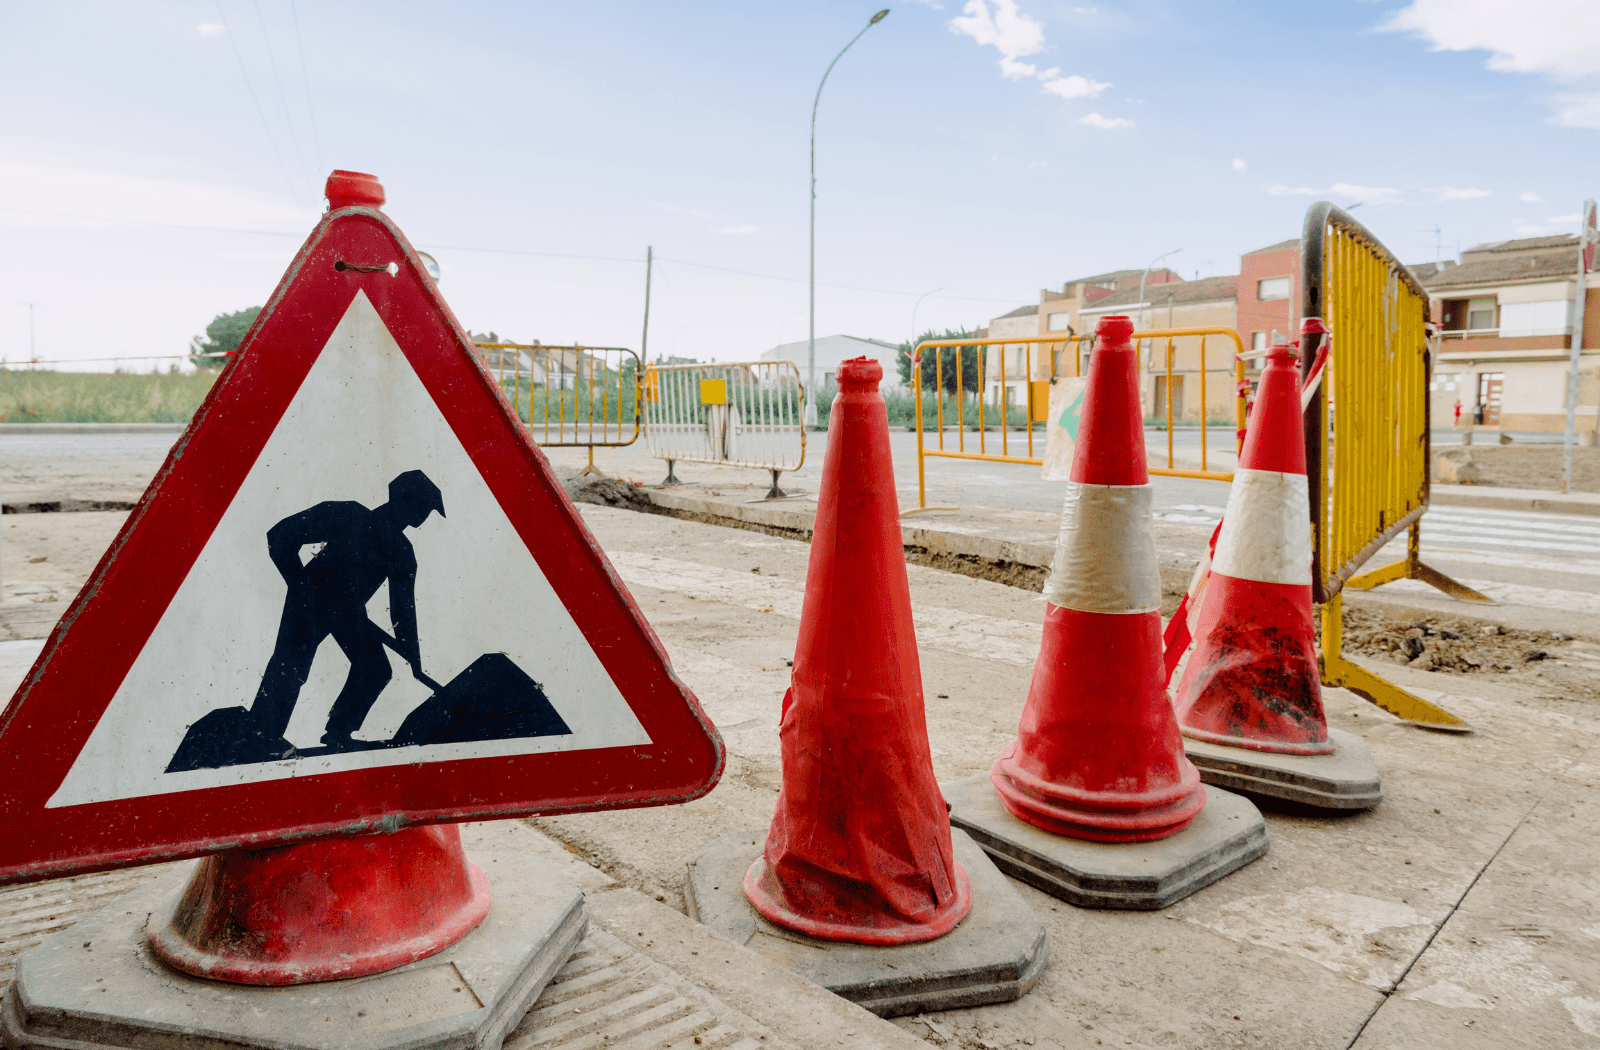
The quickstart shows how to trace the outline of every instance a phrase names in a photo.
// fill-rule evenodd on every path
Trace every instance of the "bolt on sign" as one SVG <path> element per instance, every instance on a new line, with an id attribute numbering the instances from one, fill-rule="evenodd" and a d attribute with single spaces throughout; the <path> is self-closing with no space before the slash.
<path id="1" fill-rule="evenodd" d="M 404 235 L 380 209 L 384 193 L 375 179 L 336 173 L 326 213 L 1 717 L 0 881 L 19 881 L 326 835 L 373 833 L 411 824 L 679 803 L 709 792 L 725 765 L 723 744 L 538 450 L 477 361 L 468 338 Z"/>

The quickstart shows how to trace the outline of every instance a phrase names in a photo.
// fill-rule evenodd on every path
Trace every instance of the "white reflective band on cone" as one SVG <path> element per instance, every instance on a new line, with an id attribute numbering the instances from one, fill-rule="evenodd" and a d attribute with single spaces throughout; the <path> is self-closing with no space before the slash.
<path id="1" fill-rule="evenodd" d="M 1043 597 L 1056 606 L 1088 613 L 1125 614 L 1146 613 L 1159 610 L 1161 589 L 1153 538 L 1153 491 L 1150 486 L 1109 486 L 1070 482 L 1051 572 L 1044 586 Z"/>
<path id="2" fill-rule="evenodd" d="M 1311 543 L 1308 484 L 1306 475 L 1241 468 L 1236 469 L 1211 570 L 1238 579 L 1280 584 L 1311 585 Z"/>

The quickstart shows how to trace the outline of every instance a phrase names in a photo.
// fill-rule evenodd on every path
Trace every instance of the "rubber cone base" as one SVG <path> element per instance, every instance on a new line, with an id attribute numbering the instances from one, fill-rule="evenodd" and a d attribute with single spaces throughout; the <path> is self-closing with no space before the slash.
<path id="1" fill-rule="evenodd" d="M 1380 777 L 1364 739 L 1338 729 L 1329 729 L 1329 738 L 1335 749 L 1331 754 L 1315 755 L 1282 754 L 1229 746 L 1204 740 L 1185 739 L 1185 750 L 1206 784 L 1252 795 L 1281 799 L 1330 810 L 1357 810 L 1373 808 L 1384 798 Z"/>
<path id="2" fill-rule="evenodd" d="M 1196 778 L 1192 790 L 1165 804 L 1146 807 L 1098 806 L 1046 796 L 1039 785 L 1028 785 L 1012 760 L 1018 743 L 1011 741 L 991 769 L 990 778 L 1002 804 L 1014 816 L 1050 833 L 1101 842 L 1136 842 L 1151 841 L 1171 836 L 1190 826 L 1206 804 L 1206 790 Z"/>
<path id="3" fill-rule="evenodd" d="M 1262 816 L 1248 798 L 1223 790 L 1210 789 L 1204 810 L 1181 831 L 1156 840 L 1116 842 L 1092 841 L 1050 833 L 1009 813 L 988 775 L 981 774 L 940 787 L 950 805 L 952 825 L 971 836 L 1006 874 L 1079 907 L 1148 910 L 1165 908 L 1267 853 L 1270 839 Z"/>
<path id="4" fill-rule="evenodd" d="M 969 879 L 971 908 L 951 931 L 932 940 L 884 946 L 810 937 L 765 919 L 745 895 L 745 880 L 761 857 L 767 829 L 731 833 L 715 840 L 689 861 L 685 890 L 690 916 L 710 929 L 752 949 L 805 978 L 883 1017 L 1012 1001 L 1024 995 L 1037 980 L 1050 956 L 1045 930 L 1016 889 L 977 845 L 959 830 L 951 832 L 957 870 Z"/>
<path id="5" fill-rule="evenodd" d="M 434 1047 L 496 1047 L 517 1026 L 547 984 L 572 956 L 588 927 L 582 892 L 553 866 L 521 853 L 480 854 L 495 903 L 478 927 L 439 953 L 388 972 L 362 978 L 273 987 L 225 983 L 192 976 L 164 965 L 148 946 L 146 918 L 174 907 L 193 869 L 188 864 L 135 890 L 21 955 L 0 1011 L 0 1044 L 20 1050 L 127 1050 L 180 1050 L 224 1046 L 238 1050 L 282 1050 L 289 1046 L 367 1050 Z"/>
<path id="6" fill-rule="evenodd" d="M 820 939 L 874 945 L 899 945 L 931 940 L 949 932 L 969 913 L 972 901 L 970 881 L 960 863 L 954 864 L 953 877 L 955 896 L 937 913 L 923 923 L 895 923 L 879 909 L 864 908 L 849 900 L 819 900 L 815 893 L 809 901 L 806 915 L 792 908 L 777 880 L 770 877 L 765 859 L 758 856 L 743 879 L 744 892 L 758 912 L 769 921 Z M 865 927 L 848 922 L 818 920 L 816 914 L 866 915 L 878 921 L 876 925 Z M 835 879 L 818 883 L 817 890 L 823 893 L 836 892 L 839 882 Z"/>

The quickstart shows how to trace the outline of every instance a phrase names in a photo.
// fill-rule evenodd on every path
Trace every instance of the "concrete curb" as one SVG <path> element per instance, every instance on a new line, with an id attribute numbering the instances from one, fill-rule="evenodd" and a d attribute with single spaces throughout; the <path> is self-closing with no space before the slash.
<path id="1" fill-rule="evenodd" d="M 1434 484 L 1431 488 L 1430 502 L 1436 506 L 1469 507 L 1529 512 L 1553 513 L 1600 517 L 1600 494 L 1580 493 L 1562 493 L 1550 490 L 1494 488 L 1485 486 L 1452 485 Z"/>

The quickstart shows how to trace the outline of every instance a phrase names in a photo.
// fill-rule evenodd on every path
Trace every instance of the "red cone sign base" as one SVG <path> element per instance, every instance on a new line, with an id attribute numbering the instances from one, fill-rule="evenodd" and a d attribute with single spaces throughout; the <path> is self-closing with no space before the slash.
<path id="1" fill-rule="evenodd" d="M 753 863 L 744 881 L 745 894 L 762 917 L 814 937 L 876 945 L 899 945 L 936 938 L 954 929 L 973 905 L 968 875 L 955 860 L 947 811 L 933 774 L 892 470 L 885 405 L 878 389 L 882 367 L 862 357 L 841 363 L 832 411 L 791 687 L 784 699 L 781 726 L 783 785 L 762 856 Z"/>
<path id="2" fill-rule="evenodd" d="M 458 825 L 436 825 L 380 835 L 318 841 L 284 847 L 228 850 L 202 860 L 171 915 L 151 921 L 150 944 L 157 957 L 175 968 L 198 977 L 251 985 L 291 985 L 363 976 L 405 965 L 448 948 L 480 923 L 490 907 L 489 883 L 482 870 L 465 859 Z"/>

